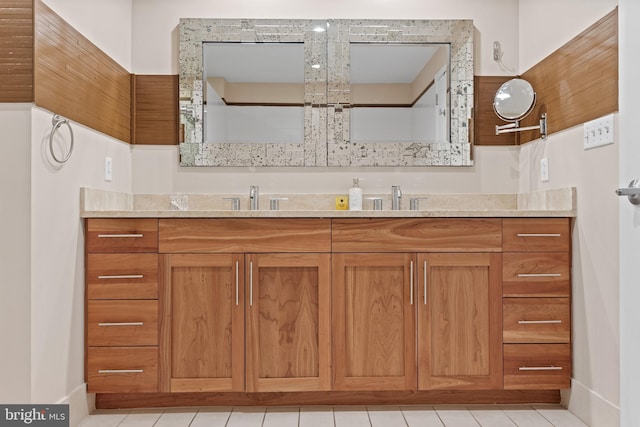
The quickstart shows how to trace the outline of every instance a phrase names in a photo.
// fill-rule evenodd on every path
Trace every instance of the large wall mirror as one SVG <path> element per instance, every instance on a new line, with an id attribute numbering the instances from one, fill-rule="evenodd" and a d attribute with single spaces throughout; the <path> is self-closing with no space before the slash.
<path id="1" fill-rule="evenodd" d="M 473 26 L 471 20 L 270 20 L 234 19 L 180 19 L 180 108 L 184 139 L 180 146 L 180 164 L 187 166 L 472 166 L 468 127 L 473 103 Z"/>

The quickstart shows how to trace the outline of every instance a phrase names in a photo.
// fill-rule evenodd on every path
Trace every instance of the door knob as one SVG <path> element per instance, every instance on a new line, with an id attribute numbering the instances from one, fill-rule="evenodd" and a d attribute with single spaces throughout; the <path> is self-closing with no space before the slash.
<path id="1" fill-rule="evenodd" d="M 635 205 L 640 205 L 640 179 L 633 179 L 629 184 L 628 188 L 620 188 L 615 191 L 618 196 L 628 196 L 628 200 Z"/>

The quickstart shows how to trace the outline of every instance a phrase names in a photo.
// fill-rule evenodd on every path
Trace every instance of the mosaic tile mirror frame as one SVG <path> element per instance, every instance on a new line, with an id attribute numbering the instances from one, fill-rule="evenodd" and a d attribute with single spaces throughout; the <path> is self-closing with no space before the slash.
<path id="1" fill-rule="evenodd" d="M 179 30 L 180 118 L 185 141 L 180 144 L 180 166 L 256 167 L 269 166 L 324 167 L 375 166 L 473 166 L 469 127 L 473 104 L 473 22 L 469 20 L 285 20 L 263 19 L 198 19 L 180 19 Z M 302 117 L 303 123 L 303 140 L 286 142 L 253 141 L 213 142 L 204 141 L 204 120 L 203 46 L 204 42 L 245 43 L 298 43 L 303 45 L 304 56 Z M 449 46 L 448 83 L 448 123 L 450 130 L 449 141 L 435 141 L 420 139 L 409 141 L 351 142 L 351 48 L 355 43 L 377 45 L 397 44 L 402 45 L 445 44 Z"/>

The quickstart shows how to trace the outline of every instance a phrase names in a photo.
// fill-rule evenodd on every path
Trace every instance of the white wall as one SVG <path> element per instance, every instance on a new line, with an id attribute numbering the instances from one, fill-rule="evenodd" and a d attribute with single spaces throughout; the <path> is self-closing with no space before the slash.
<path id="1" fill-rule="evenodd" d="M 640 207 L 630 205 L 626 197 L 621 197 L 619 202 L 620 206 L 620 317 L 621 363 L 620 369 L 621 377 L 621 427 L 636 427 L 640 419 L 640 389 L 638 385 L 640 381 L 640 341 L 638 337 L 638 325 L 640 325 L 640 311 L 637 304 L 640 299 L 640 290 L 637 273 L 640 256 Z M 637 120 L 640 115 L 640 107 L 637 101 L 640 91 L 638 76 L 640 72 L 640 60 L 637 54 L 640 49 L 640 27 L 637 22 L 640 18 L 640 3 L 636 0 L 620 0 L 619 40 L 620 66 L 620 124 L 619 129 L 620 151 L 620 168 L 618 185 L 625 188 L 632 179 L 640 178 L 640 146 L 637 141 Z"/>
<path id="2" fill-rule="evenodd" d="M 131 158 L 129 145 L 115 140 L 76 123 L 72 123 L 75 143 L 73 153 L 68 162 L 60 166 L 51 161 L 48 146 L 52 113 L 34 106 L 32 110 L 31 167 L 31 320 L 31 363 L 32 401 L 42 403 L 56 402 L 67 397 L 83 384 L 84 310 L 84 243 L 79 208 L 79 195 L 81 187 L 99 188 L 120 191 L 131 191 Z M 103 167 L 105 155 L 113 158 L 114 178 L 110 184 L 103 181 Z M 70 137 L 65 126 L 58 131 L 67 142 Z"/>
<path id="3" fill-rule="evenodd" d="M 0 104 L 0 127 L 2 134 L 0 145 L 0 158 L 4 160 L 0 172 L 0 283 L 0 337 L 2 337 L 2 350 L 0 354 L 0 401 L 9 404 L 29 402 L 31 389 L 30 378 L 31 374 L 29 361 L 31 353 L 30 332 L 30 300 L 31 296 L 30 281 L 30 209 L 31 205 L 30 168 L 30 104 Z"/>
<path id="4" fill-rule="evenodd" d="M 30 341 L 31 354 L 26 358 L 30 367 L 30 396 L 21 402 L 43 403 L 71 402 L 71 426 L 76 425 L 87 413 L 89 403 L 84 387 L 84 241 L 79 213 L 79 193 L 81 186 L 128 192 L 132 190 L 131 150 L 129 145 L 75 123 L 71 123 L 75 138 L 74 150 L 69 161 L 61 166 L 51 162 L 47 146 L 53 112 L 31 106 L 27 112 L 31 122 L 26 127 L 29 160 L 25 169 L 30 173 L 30 217 L 25 210 L 30 226 L 30 258 L 26 258 L 30 266 L 30 304 L 20 305 L 20 309 L 30 314 L 30 334 L 22 338 Z M 131 0 L 93 1 L 45 0 L 50 7 L 99 47 L 126 68 L 131 67 Z M 103 181 L 103 168 L 105 155 L 113 158 L 113 181 L 109 183 Z M 58 134 L 62 141 L 68 141 L 70 137 L 63 125 Z"/>
<path id="5" fill-rule="evenodd" d="M 565 393 L 563 397 L 570 410 L 594 427 L 618 425 L 620 400 L 619 391 L 619 303 L 618 200 L 614 193 L 618 180 L 618 141 L 613 145 L 584 151 L 582 125 L 552 135 L 545 141 L 536 141 L 522 146 L 520 157 L 520 192 L 542 189 L 576 186 L 578 196 L 578 212 L 573 231 L 573 324 L 573 382 L 571 394 Z M 609 0 L 568 0 L 560 2 L 549 0 L 521 0 L 520 5 L 520 55 L 521 71 L 526 70 L 612 10 L 617 4 Z M 548 183 L 541 183 L 539 172 L 540 158 L 549 158 L 550 179 Z M 544 25 L 544 31 L 540 31 L 540 25 Z"/>
<path id="6" fill-rule="evenodd" d="M 499 39 L 505 52 L 504 63 L 517 68 L 518 10 L 517 2 L 510 0 L 458 0 L 454 2 L 445 2 L 438 0 L 407 0 L 399 3 L 386 0 L 366 0 L 301 2 L 297 0 L 237 0 L 232 2 L 220 0 L 135 0 L 133 4 L 133 71 L 138 74 L 169 73 L 177 74 L 177 28 L 180 18 L 230 18 L 249 17 L 272 18 L 337 18 L 442 19 L 473 19 L 476 28 L 475 73 L 482 75 L 499 75 L 504 73 L 492 59 L 492 42 Z M 471 168 L 416 168 L 408 169 L 378 168 L 340 169 L 336 168 L 294 169 L 265 168 L 261 169 L 241 168 L 178 168 L 175 149 L 171 147 L 152 148 L 136 146 L 134 150 L 134 192 L 146 193 L 179 191 L 196 192 L 247 192 L 249 183 L 259 185 L 268 192 L 339 192 L 346 191 L 355 175 L 365 177 L 362 185 L 365 192 L 389 192 L 392 184 L 400 184 L 407 191 L 512 193 L 517 191 L 517 158 L 513 147 L 478 147 L 475 152 L 478 166 Z"/>

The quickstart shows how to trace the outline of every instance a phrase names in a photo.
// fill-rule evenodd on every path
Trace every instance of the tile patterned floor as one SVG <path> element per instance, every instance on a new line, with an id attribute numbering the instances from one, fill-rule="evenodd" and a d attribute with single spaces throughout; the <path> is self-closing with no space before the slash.
<path id="1" fill-rule="evenodd" d="M 588 427 L 568 410 L 556 405 L 488 405 L 468 406 L 448 405 L 446 406 L 399 406 L 294 407 L 289 408 L 275 407 L 192 408 L 179 408 L 124 411 L 97 411 L 82 422 L 80 427 Z"/>

